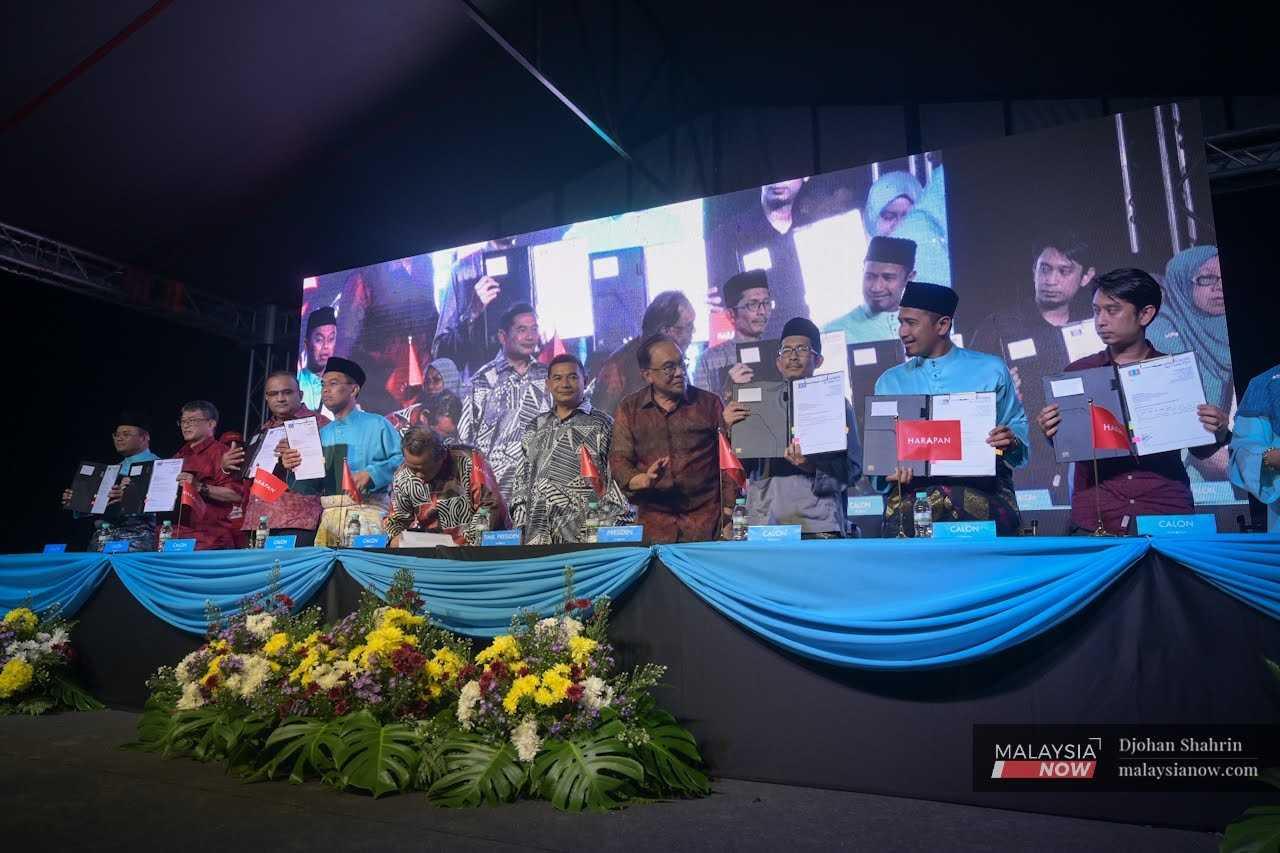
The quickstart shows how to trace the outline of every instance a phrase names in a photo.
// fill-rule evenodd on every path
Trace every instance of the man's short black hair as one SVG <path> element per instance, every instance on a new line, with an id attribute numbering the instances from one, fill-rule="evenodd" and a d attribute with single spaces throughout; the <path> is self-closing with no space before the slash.
<path id="1" fill-rule="evenodd" d="M 523 314 L 532 314 L 536 317 L 536 312 L 532 305 L 526 302 L 517 302 L 504 311 L 499 319 L 499 329 L 505 333 L 509 333 L 511 327 L 517 317 Z"/>
<path id="2" fill-rule="evenodd" d="M 659 333 L 662 329 L 678 325 L 680 321 L 680 308 L 686 305 L 693 308 L 684 292 L 671 290 L 662 292 L 655 297 L 647 308 L 642 319 L 642 335 L 649 336 Z"/>
<path id="3" fill-rule="evenodd" d="M 220 420 L 218 410 L 214 404 L 208 401 L 202 400 L 194 400 L 186 403 L 181 407 L 181 412 L 200 412 L 203 417 L 216 422 Z"/>
<path id="4" fill-rule="evenodd" d="M 563 353 L 552 358 L 548 365 L 548 373 L 557 364 L 571 363 L 575 365 L 579 371 L 580 375 L 585 379 L 586 373 L 585 367 L 577 357 L 568 353 Z"/>
<path id="5" fill-rule="evenodd" d="M 1083 237 L 1074 231 L 1064 230 L 1053 230 L 1042 232 L 1032 245 L 1032 261 L 1036 262 L 1045 249 L 1052 248 L 1071 260 L 1081 265 L 1084 270 L 1089 269 L 1092 253 L 1091 246 Z"/>
<path id="6" fill-rule="evenodd" d="M 636 353 L 639 366 L 643 369 L 649 369 L 651 366 L 651 352 L 652 348 L 662 343 L 669 343 L 679 351 L 680 349 L 679 345 L 674 339 L 667 335 L 659 333 L 650 335 L 642 340 Z"/>
<path id="7" fill-rule="evenodd" d="M 1109 272 L 1095 279 L 1093 289 L 1094 294 L 1100 291 L 1116 299 L 1132 304 L 1137 312 L 1149 305 L 1155 307 L 1157 315 L 1162 304 L 1163 295 L 1161 285 L 1148 273 L 1138 268 L 1120 268 Z"/>
<path id="8" fill-rule="evenodd" d="M 420 424 L 416 424 L 408 429 L 402 437 L 402 450 L 416 456 L 420 456 L 429 452 L 434 459 L 442 458 L 445 451 L 444 445 L 440 438 L 429 428 Z"/>

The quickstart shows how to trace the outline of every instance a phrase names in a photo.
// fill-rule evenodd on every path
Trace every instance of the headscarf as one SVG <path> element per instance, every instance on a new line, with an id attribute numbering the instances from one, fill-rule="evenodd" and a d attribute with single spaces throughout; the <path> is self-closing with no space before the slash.
<path id="1" fill-rule="evenodd" d="M 1247 417 L 1267 418 L 1271 420 L 1273 430 L 1280 429 L 1280 363 L 1252 378 L 1239 405 L 1238 416 Z"/>
<path id="2" fill-rule="evenodd" d="M 460 393 L 461 380 L 458 368 L 450 358 L 437 358 L 430 363 L 429 367 L 435 369 L 441 376 L 445 390 L 456 395 Z"/>
<path id="3" fill-rule="evenodd" d="M 871 187 L 868 193 L 867 202 L 863 211 L 864 224 L 868 238 L 877 234 L 876 224 L 884 208 L 898 197 L 906 196 L 914 205 L 922 194 L 923 188 L 917 179 L 908 172 L 894 171 L 883 174 Z"/>
<path id="4" fill-rule="evenodd" d="M 1232 374 L 1226 315 L 1208 315 L 1195 306 L 1193 294 L 1195 273 L 1206 262 L 1219 254 L 1217 246 L 1195 246 L 1178 253 L 1167 264 L 1163 286 L 1165 301 L 1160 313 L 1149 329 L 1148 336 L 1153 346 L 1165 353 L 1195 352 L 1208 402 L 1229 410 L 1232 394 Z"/>

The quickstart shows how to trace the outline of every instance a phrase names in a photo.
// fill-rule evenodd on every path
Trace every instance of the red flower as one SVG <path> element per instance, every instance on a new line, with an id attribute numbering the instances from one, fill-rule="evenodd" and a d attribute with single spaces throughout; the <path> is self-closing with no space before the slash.
<path id="1" fill-rule="evenodd" d="M 531 674 L 531 670 L 527 667 L 522 667 L 518 675 L 521 677 L 525 677 Z"/>
<path id="2" fill-rule="evenodd" d="M 426 656 L 410 645 L 406 643 L 392 653 L 391 658 L 392 665 L 396 672 L 403 676 L 411 676 L 422 670 L 426 663 Z"/>
<path id="3" fill-rule="evenodd" d="M 585 673 L 581 666 L 575 663 L 570 666 L 570 679 L 573 681 L 581 681 Z"/>
<path id="4" fill-rule="evenodd" d="M 349 707 L 346 701 L 338 701 L 333 704 L 333 711 L 336 716 L 343 716 L 348 713 Z"/>
<path id="5" fill-rule="evenodd" d="M 574 702 L 578 702 L 582 697 L 584 690 L 583 686 L 580 684 L 572 684 L 565 693 L 568 699 Z"/>
<path id="6" fill-rule="evenodd" d="M 294 606 L 294 602 L 292 598 L 286 594 L 282 593 L 278 593 L 272 598 L 276 603 L 283 608 L 288 610 L 292 610 Z"/>
<path id="7" fill-rule="evenodd" d="M 586 610 L 591 607 L 592 601 L 587 598 L 578 598 L 566 601 L 565 606 L 565 612 L 570 612 L 576 609 Z"/>

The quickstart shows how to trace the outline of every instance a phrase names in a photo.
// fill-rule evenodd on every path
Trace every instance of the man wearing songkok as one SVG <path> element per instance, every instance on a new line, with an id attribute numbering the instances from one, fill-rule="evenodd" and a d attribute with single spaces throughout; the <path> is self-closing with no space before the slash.
<path id="1" fill-rule="evenodd" d="M 308 408 L 315 410 L 321 406 L 322 378 L 329 358 L 334 355 L 337 338 L 337 320 L 335 308 L 326 306 L 310 312 L 307 319 L 305 338 L 307 357 L 307 364 L 297 372 L 297 378 L 303 402 Z"/>
<path id="2" fill-rule="evenodd" d="M 843 331 L 846 345 L 896 339 L 899 331 L 898 309 L 907 283 L 915 277 L 916 244 L 913 240 L 882 236 L 876 236 L 871 239 L 863 265 L 863 303 L 846 314 L 827 323 L 823 331 Z"/>
<path id="3" fill-rule="evenodd" d="M 195 400 L 182 406 L 178 425 L 185 443 L 174 456 L 183 460 L 183 470 L 178 476 L 179 482 L 189 484 L 183 488 L 194 490 L 200 496 L 196 506 L 180 505 L 180 521 L 175 530 L 177 538 L 195 538 L 197 550 L 214 550 L 240 547 L 239 526 L 241 520 L 231 518 L 232 509 L 240 506 L 243 498 L 244 483 L 222 468 L 222 457 L 229 449 L 215 438 L 219 414 L 217 408 L 209 401 Z"/>
<path id="4" fill-rule="evenodd" d="M 623 397 L 647 387 L 635 353 L 643 341 L 652 335 L 663 334 L 676 341 L 682 352 L 686 352 L 692 341 L 696 320 L 694 308 L 682 291 L 664 291 L 655 296 L 643 314 L 640 334 L 619 348 L 605 361 L 588 390 L 593 408 L 612 417 Z"/>
<path id="5" fill-rule="evenodd" d="M 325 476 L 321 503 L 323 508 L 315 540 L 316 545 L 333 547 L 341 545 L 352 517 L 359 519 L 362 534 L 380 531 L 387 501 L 387 491 L 397 467 L 401 464 L 400 437 L 392 425 L 383 416 L 360 410 L 356 406 L 360 389 L 366 379 L 363 369 L 353 361 L 335 356 L 329 359 L 324 376 L 323 404 L 333 415 L 333 420 L 319 430 L 325 454 Z M 343 484 L 344 459 L 349 468 L 358 497 L 349 495 Z M 300 456 L 291 455 L 282 458 L 283 465 L 292 471 L 300 462 Z"/>
<path id="6" fill-rule="evenodd" d="M 533 307 L 527 303 L 517 303 L 501 315 L 498 337 L 502 349 L 493 360 L 480 367 L 470 379 L 463 395 L 459 442 L 478 448 L 491 465 L 505 500 L 510 501 L 512 483 L 522 454 L 521 441 L 525 427 L 534 417 L 551 408 L 545 385 L 548 369 L 535 358 L 541 346 L 538 324 Z"/>
<path id="7" fill-rule="evenodd" d="M 553 410 L 539 415 L 527 426 L 522 440 L 523 454 L 514 479 L 511 508 L 514 526 L 524 530 L 524 544 L 558 544 L 580 541 L 592 500 L 597 502 L 597 519 L 602 526 L 623 523 L 632 517 L 628 502 L 608 473 L 613 424 L 611 417 L 592 408 L 591 404 L 583 399 L 586 382 L 584 365 L 573 355 L 562 354 L 553 358 L 548 366 L 547 391 L 553 402 Z"/>
<path id="8" fill-rule="evenodd" d="M 1280 364 L 1251 379 L 1236 415 L 1231 444 L 1231 461 L 1229 472 L 1231 482 L 1248 491 L 1267 508 L 1267 528 L 1270 533 L 1280 531 L 1280 480 L 1277 476 L 1280 468 Z"/>
<path id="9" fill-rule="evenodd" d="M 743 460 L 749 480 L 747 494 L 748 524 L 755 525 L 799 524 L 804 538 L 842 538 L 847 532 L 846 509 L 848 489 L 861 475 L 861 448 L 851 407 L 845 402 L 846 450 L 810 454 L 796 441 L 787 447 L 782 458 Z M 790 319 L 783 328 L 777 360 L 778 370 L 787 381 L 811 377 L 824 362 L 819 329 L 809 319 L 798 317 Z"/>
<path id="10" fill-rule="evenodd" d="M 298 547 L 313 545 L 322 508 L 320 494 L 322 480 L 296 481 L 291 470 L 302 462 L 299 452 L 290 448 L 286 439 L 281 438 L 262 460 L 262 468 L 285 482 L 287 489 L 274 501 L 268 501 L 249 491 L 241 529 L 245 532 L 255 531 L 262 515 L 267 517 L 271 535 L 295 535 Z M 296 377 L 289 370 L 271 372 L 266 381 L 264 396 L 269 417 L 247 449 L 239 445 L 223 455 L 222 465 L 225 470 L 238 472 L 251 486 L 257 470 L 244 470 L 245 464 L 252 464 L 269 430 L 281 427 L 288 421 L 314 417 L 319 429 L 330 422 L 328 418 L 311 410 L 303 403 Z"/>
<path id="11" fill-rule="evenodd" d="M 400 547 L 405 530 L 437 533 L 451 536 L 457 545 L 479 545 L 485 529 L 506 529 L 509 525 L 508 513 L 489 466 L 481 453 L 474 448 L 458 445 L 446 446 L 437 434 L 423 424 L 408 428 L 402 439 L 403 462 L 392 479 L 389 512 L 384 522 L 384 530 L 391 538 L 391 547 Z M 488 510 L 489 519 L 486 526 L 477 516 L 481 507 Z"/>
<path id="12" fill-rule="evenodd" d="M 693 385 L 720 395 L 727 390 L 729 370 L 734 367 L 738 383 L 751 381 L 751 367 L 738 364 L 736 344 L 760 341 L 772 314 L 773 300 L 770 293 L 767 275 L 764 270 L 752 270 L 732 276 L 723 286 L 725 311 L 734 325 L 734 337 L 730 340 L 711 346 L 702 354 L 693 378 Z"/>
<path id="13" fill-rule="evenodd" d="M 158 459 L 157 455 L 150 450 L 150 418 L 138 412 L 122 412 L 117 421 L 112 437 L 115 450 L 121 456 L 119 473 L 108 494 L 108 504 L 105 513 L 99 517 L 74 514 L 76 518 L 93 517 L 96 523 L 108 523 L 110 539 L 128 541 L 130 551 L 151 551 L 157 549 L 157 523 L 155 513 L 121 513 L 119 503 L 123 493 L 123 486 L 132 465 Z M 73 491 L 69 488 L 62 494 L 62 504 L 64 508 L 70 504 Z"/>
<path id="14" fill-rule="evenodd" d="M 1194 502 L 1181 450 L 1170 450 L 1165 452 L 1100 459 L 1097 463 L 1098 482 L 1091 464 L 1076 464 L 1071 500 L 1071 527 L 1073 533 L 1091 533 L 1097 529 L 1099 512 L 1104 532 L 1121 535 L 1134 532 L 1138 515 L 1193 514 Z M 1070 363 L 1065 369 L 1071 371 L 1115 365 L 1123 365 L 1162 356 L 1146 338 L 1146 329 L 1158 314 L 1162 303 L 1162 288 L 1148 273 L 1137 269 L 1117 269 L 1095 279 L 1092 299 L 1095 328 L 1107 349 Z M 1189 449 L 1195 458 L 1207 458 L 1230 440 L 1227 414 L 1213 404 L 1199 405 L 1197 414 L 1204 429 L 1214 435 L 1213 443 Z M 1061 415 L 1058 404 L 1047 405 L 1038 413 L 1037 424 L 1051 442 L 1060 425 Z"/>
<path id="15" fill-rule="evenodd" d="M 909 361 L 891 368 L 880 376 L 874 389 L 877 395 L 939 395 L 972 392 L 993 392 L 996 396 L 996 425 L 985 441 L 998 451 L 994 476 L 913 478 L 911 468 L 901 466 L 886 478 L 889 486 L 882 536 L 894 536 L 905 527 L 908 535 L 915 533 L 911 509 L 917 490 L 927 494 L 934 521 L 995 520 L 999 535 L 1015 535 L 1021 522 L 1012 481 L 1012 471 L 1029 460 L 1027 419 L 1004 361 L 994 356 L 957 347 L 950 339 L 952 320 L 959 301 L 953 289 L 935 284 L 913 281 L 904 288 L 899 309 L 899 335 Z"/>

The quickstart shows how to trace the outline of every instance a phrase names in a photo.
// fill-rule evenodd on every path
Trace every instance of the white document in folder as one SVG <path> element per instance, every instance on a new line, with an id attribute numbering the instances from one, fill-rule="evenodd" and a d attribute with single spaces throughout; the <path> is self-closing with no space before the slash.
<path id="1" fill-rule="evenodd" d="M 996 395 L 991 392 L 971 392 L 934 396 L 931 402 L 931 420 L 958 420 L 961 424 L 961 440 L 962 456 L 960 460 L 931 462 L 930 467 L 930 476 L 994 476 L 995 470 L 996 450 L 985 442 L 996 425 Z"/>
<path id="2" fill-rule="evenodd" d="M 1130 417 L 1130 424 L 1138 454 L 1143 455 L 1210 444 L 1215 440 L 1199 421 L 1197 407 L 1206 402 L 1195 354 L 1190 352 L 1119 367 L 1121 384 Z"/>
<path id="3" fill-rule="evenodd" d="M 792 384 L 793 422 L 793 436 L 806 456 L 811 454 L 847 450 L 843 373 L 831 373 L 795 380 Z"/>
<path id="4" fill-rule="evenodd" d="M 108 505 L 110 489 L 115 485 L 121 465 L 116 464 L 107 466 L 89 514 L 101 514 L 105 512 Z"/>
<path id="5" fill-rule="evenodd" d="M 292 472 L 296 480 L 307 480 L 323 478 L 325 474 L 323 450 L 318 432 L 316 418 L 302 418 L 285 422 L 286 432 L 290 448 L 300 452 L 302 456 L 301 464 Z"/>
<path id="6" fill-rule="evenodd" d="M 143 512 L 168 512 L 174 509 L 179 489 L 177 478 L 182 471 L 183 459 L 154 460 L 152 472 L 144 502 Z"/>
<path id="7" fill-rule="evenodd" d="M 245 472 L 246 477 L 253 478 L 259 468 L 272 472 L 276 465 L 275 449 L 281 440 L 286 438 L 287 432 L 284 426 L 269 428 L 254 458 Z"/>

